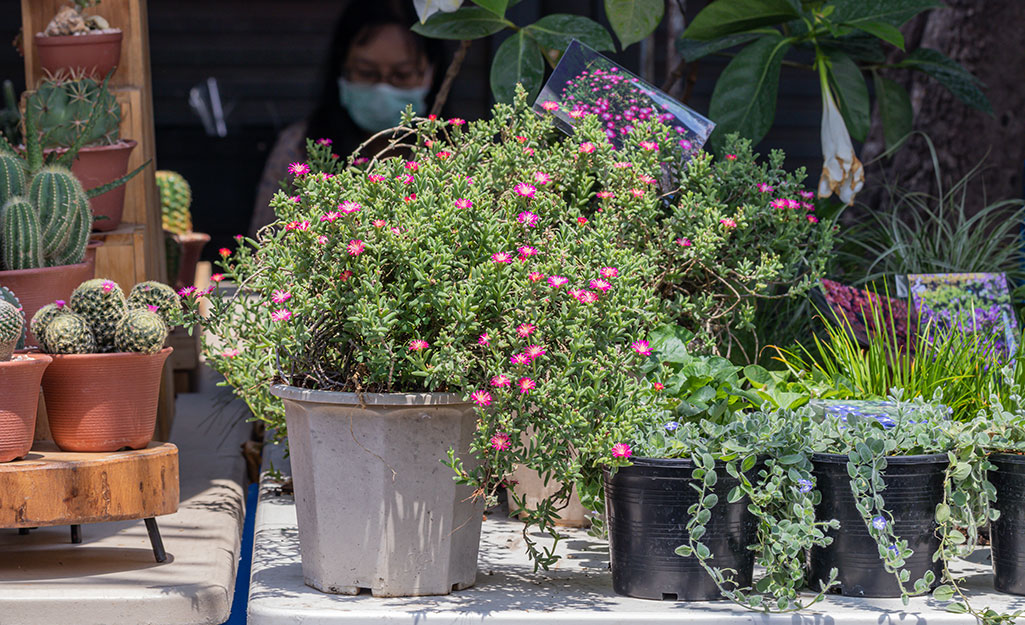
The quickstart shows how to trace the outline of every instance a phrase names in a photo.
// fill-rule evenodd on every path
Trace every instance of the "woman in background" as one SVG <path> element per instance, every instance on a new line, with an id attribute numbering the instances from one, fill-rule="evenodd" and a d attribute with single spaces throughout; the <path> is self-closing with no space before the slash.
<path id="1" fill-rule="evenodd" d="M 289 163 L 306 160 L 305 139 L 330 138 L 335 153 L 345 158 L 377 132 L 398 125 L 402 111 L 411 103 L 418 114 L 426 115 L 441 82 L 444 53 L 441 40 L 423 38 L 409 30 L 417 18 L 410 0 L 352 0 L 336 24 L 326 61 L 319 103 L 309 118 L 293 123 L 281 132 L 266 162 L 257 193 L 253 216 L 249 229 L 251 237 L 262 227 L 275 220 L 269 202 L 286 176 Z M 371 144 L 364 148 L 364 156 L 371 156 L 383 148 L 386 140 L 382 139 L 378 145 Z"/>

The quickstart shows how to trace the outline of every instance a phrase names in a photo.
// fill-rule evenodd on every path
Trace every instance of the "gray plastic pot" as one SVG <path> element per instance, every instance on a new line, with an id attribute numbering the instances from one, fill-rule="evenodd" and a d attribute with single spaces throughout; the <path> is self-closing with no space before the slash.
<path id="1" fill-rule="evenodd" d="M 454 483 L 452 470 L 441 462 L 453 447 L 471 469 L 471 457 L 467 453 L 477 418 L 472 405 L 453 394 L 360 394 L 309 390 L 277 384 L 270 391 L 284 400 L 304 579 L 306 584 L 327 593 L 356 594 L 366 588 L 379 597 L 439 595 L 474 585 L 484 502 L 471 497 L 471 489 Z"/>

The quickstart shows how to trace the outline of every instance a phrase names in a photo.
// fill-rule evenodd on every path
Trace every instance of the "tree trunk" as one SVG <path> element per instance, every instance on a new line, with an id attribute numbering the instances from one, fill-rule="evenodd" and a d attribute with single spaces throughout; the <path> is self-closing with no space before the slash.
<path id="1" fill-rule="evenodd" d="M 946 0 L 947 6 L 919 16 L 903 28 L 908 50 L 923 47 L 933 48 L 952 58 L 981 80 L 994 111 L 993 117 L 967 106 L 933 79 L 919 72 L 892 70 L 888 75 L 908 88 L 914 113 L 914 128 L 929 135 L 935 144 L 944 181 L 957 180 L 985 157 L 986 168 L 981 177 L 983 186 L 976 185 L 967 201 L 968 212 L 973 213 L 986 204 L 1003 199 L 1021 197 L 1023 164 L 1025 160 L 1025 90 L 1022 86 L 1025 68 L 1025 3 L 1021 0 Z M 881 160 L 868 170 L 869 183 L 876 184 L 886 180 L 917 191 L 935 192 L 934 174 L 928 149 L 921 137 L 915 137 L 890 159 Z M 873 127 L 862 153 L 863 161 L 868 162 L 884 151 L 878 110 L 873 118 Z M 874 207 L 882 194 L 868 192 L 862 199 Z"/>

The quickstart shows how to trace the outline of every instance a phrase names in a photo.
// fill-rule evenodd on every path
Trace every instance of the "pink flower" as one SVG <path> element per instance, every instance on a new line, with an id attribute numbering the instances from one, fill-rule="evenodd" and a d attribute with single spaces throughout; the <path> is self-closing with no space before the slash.
<path id="1" fill-rule="evenodd" d="M 757 186 L 758 190 L 763 193 L 770 193 L 775 190 L 773 186 L 766 183 L 758 183 Z"/>
<path id="2" fill-rule="evenodd" d="M 521 223 L 529 227 L 535 227 L 539 219 L 538 215 L 532 212 L 528 211 L 523 211 L 517 216 L 517 220 Z"/>
<path id="3" fill-rule="evenodd" d="M 513 257 L 507 252 L 497 252 L 491 256 L 493 262 L 498 263 L 511 263 Z"/>
<path id="4" fill-rule="evenodd" d="M 646 184 L 653 184 L 657 181 L 655 178 L 649 175 L 645 174 L 639 174 L 637 179 Z"/>
<path id="5" fill-rule="evenodd" d="M 495 387 L 508 387 L 511 383 L 511 379 L 504 375 L 505 374 L 501 374 L 496 376 L 491 379 L 491 385 Z"/>
<path id="6" fill-rule="evenodd" d="M 490 344 L 490 340 L 487 332 L 480 335 L 477 341 L 479 345 L 486 346 Z"/>
<path id="7" fill-rule="evenodd" d="M 531 147 L 524 147 L 522 151 L 526 154 L 532 156 L 534 153 L 534 149 Z"/>
<path id="8" fill-rule="evenodd" d="M 219 273 L 218 273 L 210 275 L 210 280 L 216 283 L 220 282 L 224 279 L 224 275 Z"/>
<path id="9" fill-rule="evenodd" d="M 658 144 L 653 141 L 641 141 L 639 146 L 648 151 L 658 151 Z"/>
<path id="10" fill-rule="evenodd" d="M 532 272 L 527 275 L 529 281 L 534 282 L 538 282 L 544 278 L 544 274 L 537 272 Z"/>
<path id="11" fill-rule="evenodd" d="M 102 283 L 101 287 L 104 292 L 110 292 L 114 290 L 117 286 L 113 281 L 107 280 Z"/>
<path id="12" fill-rule="evenodd" d="M 573 119 L 580 119 L 586 115 L 584 111 L 578 109 L 574 109 L 567 114 Z"/>
<path id="13" fill-rule="evenodd" d="M 630 162 L 617 162 L 613 163 L 613 168 L 620 168 L 618 169 L 629 168 L 633 166 L 634 165 Z"/>
<path id="14" fill-rule="evenodd" d="M 323 146 L 328 146 L 332 144 L 332 140 L 329 138 L 319 138 L 316 143 Z"/>
<path id="15" fill-rule="evenodd" d="M 536 189 L 534 186 L 527 183 L 521 183 L 523 182 L 517 184 L 514 188 L 515 192 L 521 196 L 529 198 L 533 198 L 535 195 Z"/>
<path id="16" fill-rule="evenodd" d="M 222 258 L 225 258 L 231 255 L 231 250 L 227 248 L 219 248 L 219 253 Z"/>
<path id="17" fill-rule="evenodd" d="M 610 198 L 614 196 L 613 192 L 606 190 L 604 190 L 596 193 L 596 197 L 600 199 L 605 199 Z"/>
<path id="18" fill-rule="evenodd" d="M 304 175 L 310 172 L 310 168 L 307 164 L 299 162 L 294 162 L 289 165 L 288 170 L 292 174 L 297 176 Z"/>
<path id="19" fill-rule="evenodd" d="M 151 305 L 147 305 L 147 309 L 151 312 L 155 312 L 153 313 L 159 312 L 160 307 L 157 305 L 149 304 Z"/>
<path id="20" fill-rule="evenodd" d="M 728 160 L 731 161 L 735 161 L 737 158 L 738 157 L 734 154 L 728 154 L 724 157 Z"/>
<path id="21" fill-rule="evenodd" d="M 67 304 L 68 303 L 64 300 L 56 300 L 54 303 L 57 308 L 59 309 L 63 309 Z M 181 292 L 179 292 L 180 296 Z"/>
<path id="22" fill-rule="evenodd" d="M 579 145 L 579 152 L 587 154 L 593 153 L 596 149 L 596 147 L 593 143 L 589 142 L 584 142 Z"/>
<path id="23" fill-rule="evenodd" d="M 589 283 L 590 288 L 593 289 L 604 292 L 611 289 L 612 285 L 605 280 L 601 279 L 592 279 Z"/>
<path id="24" fill-rule="evenodd" d="M 273 321 L 287 321 L 291 317 L 292 313 L 287 309 L 282 308 L 274 311 L 270 314 Z"/>
<path id="25" fill-rule="evenodd" d="M 415 172 L 418 171 L 419 165 L 418 161 L 409 161 L 404 164 L 405 169 L 410 170 Z"/>
<path id="26" fill-rule="evenodd" d="M 227 349 L 222 352 L 221 356 L 225 358 L 232 358 L 238 356 L 240 352 L 240 350 L 233 348 L 231 349 Z"/>
<path id="27" fill-rule="evenodd" d="M 721 224 L 729 228 L 734 228 L 738 226 L 735 220 L 731 218 L 724 218 L 719 220 Z"/>
<path id="28" fill-rule="evenodd" d="M 815 208 L 813 204 L 806 202 L 800 202 L 801 208 L 802 208 L 808 212 L 811 212 L 815 210 Z"/>
<path id="29" fill-rule="evenodd" d="M 533 256 L 538 254 L 540 252 L 536 248 L 529 246 L 522 246 L 517 248 L 518 252 L 523 256 L 528 257 Z"/>
<path id="30" fill-rule="evenodd" d="M 796 210 L 800 208 L 802 204 L 798 201 L 793 199 L 786 199 L 786 205 L 788 209 Z"/>
<path id="31" fill-rule="evenodd" d="M 485 390 L 477 390 L 471 393 L 471 398 L 477 405 L 482 407 L 491 405 L 492 398 L 491 394 Z"/>
<path id="32" fill-rule="evenodd" d="M 410 351 L 420 351 L 429 347 L 429 343 L 427 341 L 420 339 L 415 339 L 409 344 L 408 349 Z"/>
<path id="33" fill-rule="evenodd" d="M 652 350 L 650 349 L 649 342 L 645 340 L 639 340 L 632 343 L 631 348 L 638 354 L 643 356 L 647 356 L 652 354 Z"/>
<path id="34" fill-rule="evenodd" d="M 196 292 L 196 286 L 187 286 L 182 288 L 177 292 L 180 297 L 187 297 L 191 295 Z"/>
<path id="35" fill-rule="evenodd" d="M 787 200 L 782 198 L 775 198 L 770 202 L 770 206 L 775 209 L 783 209 L 787 208 Z"/>
<path id="36" fill-rule="evenodd" d="M 655 391 L 660 391 L 664 390 L 664 386 L 663 384 L 658 382 L 654 382 L 652 386 Z"/>
<path id="37" fill-rule="evenodd" d="M 272 301 L 279 304 L 283 303 L 290 299 L 292 296 L 290 292 L 283 290 L 277 289 L 272 292 Z"/>
<path id="38" fill-rule="evenodd" d="M 295 203 L 299 203 L 302 201 L 301 200 L 300 196 L 296 195 L 297 196 L 292 196 L 288 198 L 291 201 Z"/>
<path id="39" fill-rule="evenodd" d="M 563 276 L 553 275 L 548 278 L 548 282 L 550 286 L 554 288 L 558 288 L 565 285 L 569 282 L 569 279 Z"/>
<path id="40" fill-rule="evenodd" d="M 535 331 L 536 327 L 532 324 L 528 323 L 523 323 L 516 328 L 516 331 L 519 336 L 525 338 Z"/>
<path id="41" fill-rule="evenodd" d="M 602 277 L 607 278 L 613 278 L 619 275 L 618 269 L 615 267 L 602 267 L 599 272 Z"/>
<path id="42" fill-rule="evenodd" d="M 368 174 L 367 178 L 369 182 L 373 183 L 377 183 L 381 182 L 385 180 L 385 176 L 378 174 Z"/>
<path id="43" fill-rule="evenodd" d="M 492 448 L 498 451 L 503 451 L 509 448 L 511 444 L 510 438 L 508 434 L 501 432 L 499 432 L 491 437 L 490 442 Z"/>
<path id="44" fill-rule="evenodd" d="M 461 126 L 465 124 L 466 123 L 464 119 L 460 118 L 452 118 L 448 120 L 451 125 L 456 126 Z"/>
<path id="45" fill-rule="evenodd" d="M 528 345 L 523 354 L 532 361 L 546 354 L 546 350 L 542 346 L 538 345 Z"/>
<path id="46" fill-rule="evenodd" d="M 402 174 L 396 177 L 396 179 L 401 181 L 403 184 L 408 185 L 414 182 L 414 178 L 413 175 L 406 173 L 408 174 Z"/>
<path id="47" fill-rule="evenodd" d="M 350 270 L 345 270 L 339 275 L 340 280 L 344 282 L 349 280 L 350 279 L 352 275 L 352 271 Z"/>
<path id="48" fill-rule="evenodd" d="M 587 304 L 597 302 L 599 298 L 598 294 L 596 292 L 587 290 L 579 290 L 577 294 L 576 293 L 576 298 L 579 302 Z"/>
<path id="49" fill-rule="evenodd" d="M 445 160 L 451 156 L 451 153 L 447 151 L 441 151 L 437 152 L 436 157 L 442 160 Z"/>
<path id="50" fill-rule="evenodd" d="M 641 197 L 645 194 L 644 190 L 636 188 L 631 188 L 629 192 L 634 196 L 632 197 L 639 198 Z"/>
<path id="51" fill-rule="evenodd" d="M 518 353 L 510 357 L 510 363 L 514 365 L 524 365 L 529 364 L 531 360 L 528 355 L 522 353 Z"/>
<path id="52" fill-rule="evenodd" d="M 519 378 L 518 385 L 521 394 L 528 394 L 532 389 L 536 388 L 536 383 L 531 379 L 527 377 Z"/>
<path id="53" fill-rule="evenodd" d="M 404 197 L 403 200 L 407 203 L 415 201 L 417 197 L 415 193 L 411 193 L 410 195 Z"/>
<path id="54" fill-rule="evenodd" d="M 574 288 L 570 288 L 568 291 L 568 295 L 569 295 L 575 299 L 579 299 L 580 296 L 583 291 L 580 289 Z"/>
<path id="55" fill-rule="evenodd" d="M 364 250 L 365 246 L 362 240 L 356 239 L 352 239 L 347 245 L 347 250 L 350 256 L 357 256 L 361 254 Z"/>
<path id="56" fill-rule="evenodd" d="M 629 444 L 621 443 L 615 443 L 612 448 L 612 456 L 619 458 L 628 458 L 631 456 L 632 452 L 631 448 Z"/>
<path id="57" fill-rule="evenodd" d="M 386 226 L 386 222 L 387 221 L 378 219 L 372 221 L 372 225 L 376 228 L 382 228 Z"/>
<path id="58" fill-rule="evenodd" d="M 365 164 L 369 162 L 369 157 L 357 157 L 354 161 L 354 165 L 358 166 Z M 334 159 L 339 159 L 339 154 L 333 154 L 330 156 Z"/>
<path id="59" fill-rule="evenodd" d="M 359 203 L 347 200 L 338 205 L 339 210 L 343 213 L 348 215 L 356 212 L 360 211 L 362 207 Z"/>
<path id="60" fill-rule="evenodd" d="M 329 240 L 327 236 L 321 235 L 316 238 L 319 245 L 326 245 Z"/>
<path id="61" fill-rule="evenodd" d="M 809 191 L 803 190 L 799 190 L 798 193 L 799 196 L 806 200 L 810 200 L 814 198 L 814 193 Z"/>
<path id="62" fill-rule="evenodd" d="M 467 209 L 471 208 L 473 204 L 471 200 L 464 198 L 459 198 L 454 201 L 454 206 L 458 209 Z"/>
<path id="63" fill-rule="evenodd" d="M 321 216 L 320 221 L 322 222 L 326 222 L 330 223 L 336 220 L 340 217 L 340 213 L 336 211 L 331 211 Z"/>
<path id="64" fill-rule="evenodd" d="M 541 106 L 544 110 L 550 112 L 555 111 L 559 109 L 559 104 L 553 101 L 544 101 Z"/>
<path id="65" fill-rule="evenodd" d="M 814 224 L 814 223 L 818 223 L 819 221 L 816 216 L 811 214 L 807 214 L 806 217 L 808 221 Z"/>
<path id="66" fill-rule="evenodd" d="M 581 216 L 577 218 L 578 225 L 584 225 L 588 223 L 588 219 L 585 217 Z"/>

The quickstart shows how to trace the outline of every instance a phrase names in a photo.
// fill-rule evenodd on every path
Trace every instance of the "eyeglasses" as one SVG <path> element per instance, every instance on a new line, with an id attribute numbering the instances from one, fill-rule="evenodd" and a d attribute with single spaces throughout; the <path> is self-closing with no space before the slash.
<path id="1" fill-rule="evenodd" d="M 422 86 L 425 75 L 422 70 L 412 69 L 404 69 L 394 70 L 385 74 L 378 70 L 364 67 L 355 67 L 346 69 L 345 74 L 348 80 L 355 83 L 372 84 L 384 82 L 400 88 L 408 88 Z"/>

